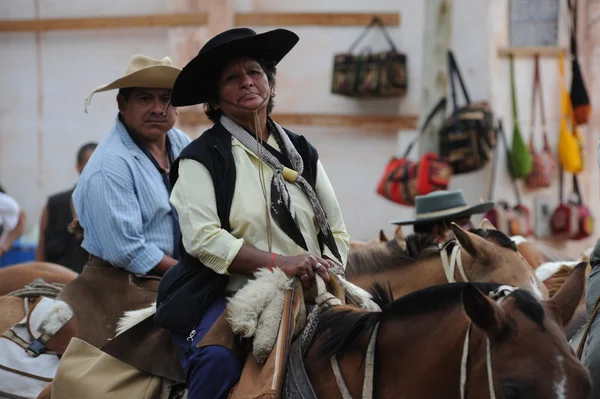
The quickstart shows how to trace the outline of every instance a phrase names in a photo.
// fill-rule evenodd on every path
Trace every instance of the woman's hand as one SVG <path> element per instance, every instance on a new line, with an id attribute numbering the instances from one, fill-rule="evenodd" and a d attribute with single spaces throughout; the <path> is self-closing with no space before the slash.
<path id="1" fill-rule="evenodd" d="M 328 272 L 328 270 L 330 263 L 326 260 L 311 254 L 303 254 L 305 255 L 289 256 L 285 256 L 277 255 L 275 259 L 275 265 L 281 269 L 288 277 L 300 277 L 304 287 L 307 288 L 310 286 L 310 280 L 314 279 L 314 272 L 318 273 L 325 283 L 328 283 L 330 279 Z"/>
<path id="2" fill-rule="evenodd" d="M 339 276 L 344 277 L 345 277 L 345 273 L 344 269 L 342 265 L 328 258 L 324 259 L 327 263 L 327 268 L 331 271 Z"/>

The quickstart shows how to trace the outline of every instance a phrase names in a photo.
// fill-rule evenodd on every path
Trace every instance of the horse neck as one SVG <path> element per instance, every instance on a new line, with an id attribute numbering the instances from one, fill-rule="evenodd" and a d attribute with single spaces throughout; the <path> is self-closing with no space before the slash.
<path id="1" fill-rule="evenodd" d="M 384 323 L 380 327 L 376 367 L 379 372 L 377 379 L 378 392 L 395 392 L 397 397 L 423 397 L 456 399 L 460 398 L 461 359 L 469 321 L 460 307 L 456 306 L 450 309 L 418 315 L 401 321 Z M 472 364 L 481 362 L 473 359 L 484 359 L 485 352 L 481 350 L 484 336 L 477 328 L 472 328 L 470 336 L 468 376 L 467 383 L 476 378 L 485 381 L 486 375 L 477 373 Z M 422 383 L 428 380 L 432 383 Z"/>
<path id="2" fill-rule="evenodd" d="M 383 282 L 390 285 L 395 298 L 408 293 L 439 284 L 443 284 L 448 282 L 446 278 L 442 264 L 442 260 L 439 256 L 435 256 L 387 270 L 367 275 L 360 276 L 350 280 L 353 283 L 364 289 L 369 289 L 375 281 Z"/>

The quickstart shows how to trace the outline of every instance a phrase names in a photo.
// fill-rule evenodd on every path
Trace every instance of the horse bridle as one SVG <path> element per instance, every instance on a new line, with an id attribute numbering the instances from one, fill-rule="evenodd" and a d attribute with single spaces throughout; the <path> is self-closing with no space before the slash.
<path id="1" fill-rule="evenodd" d="M 374 379 L 375 351 L 379 326 L 379 321 L 372 330 L 366 354 L 365 369 L 362 393 L 362 399 L 372 399 L 374 390 Z M 468 374 L 467 364 L 469 351 L 470 335 L 472 327 L 472 321 L 468 326 L 464 342 L 461 360 L 460 385 L 460 398 L 465 399 L 466 385 Z M 343 399 L 352 399 L 351 395 L 344 379 L 336 356 L 332 356 L 331 361 L 332 369 L 341 395 Z M 490 399 L 496 399 L 494 383 L 490 339 L 486 335 L 486 366 L 488 382 L 489 395 Z M 507 285 L 502 285 L 495 290 L 488 293 L 488 296 L 496 301 L 499 306 L 513 291 L 519 288 Z"/>
<path id="2" fill-rule="evenodd" d="M 467 362 L 469 350 L 470 332 L 471 332 L 472 322 L 470 322 L 466 334 L 461 361 L 460 388 L 460 398 L 465 399 L 465 393 L 468 370 L 467 369 Z M 486 365 L 488 381 L 489 393 L 490 399 L 496 399 L 493 374 L 491 351 L 491 343 L 490 343 L 489 334 L 486 338 Z M 496 301 L 499 306 L 513 291 L 519 288 L 507 285 L 502 285 L 495 290 L 488 293 L 488 296 Z"/>
<path id="3" fill-rule="evenodd" d="M 455 276 L 455 269 L 457 265 L 459 272 L 465 283 L 469 281 L 464 270 L 460 249 L 461 249 L 460 243 L 455 243 L 449 258 L 445 248 L 447 244 L 439 244 L 440 254 L 442 261 L 442 265 L 447 279 L 450 284 L 456 282 Z"/>

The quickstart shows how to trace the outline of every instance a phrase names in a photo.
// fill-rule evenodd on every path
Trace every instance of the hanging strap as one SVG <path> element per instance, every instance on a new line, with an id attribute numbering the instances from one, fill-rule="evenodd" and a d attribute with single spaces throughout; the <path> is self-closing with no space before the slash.
<path id="1" fill-rule="evenodd" d="M 511 100 L 512 106 L 513 126 L 518 125 L 518 115 L 515 84 L 514 73 L 514 55 L 510 53 L 509 57 L 510 75 Z"/>
<path id="2" fill-rule="evenodd" d="M 522 205 L 520 191 L 512 170 L 511 163 L 507 161 L 507 166 L 515 194 L 517 202 L 517 205 Z M 500 125 L 499 132 L 505 147 L 506 154 L 508 154 L 510 150 L 506 136 L 502 125 Z"/>
<path id="3" fill-rule="evenodd" d="M 368 25 L 359 36 L 352 44 L 348 52 L 348 53 L 352 53 L 356 47 L 363 39 L 371 28 L 376 25 L 381 29 L 388 43 L 392 47 L 393 52 L 397 53 L 398 52 L 383 22 L 379 17 L 375 16 Z"/>
<path id="4" fill-rule="evenodd" d="M 573 57 L 577 57 L 578 50 L 577 35 L 577 0 L 567 0 L 567 4 L 570 16 L 571 21 L 570 26 L 570 50 Z"/>
<path id="5" fill-rule="evenodd" d="M 470 98 L 465 85 L 459 69 L 453 54 L 451 50 L 448 51 L 449 74 L 451 86 L 451 92 L 453 101 L 454 109 L 458 108 L 457 104 L 455 83 L 454 82 L 454 74 L 458 79 L 467 105 L 471 103 Z"/>
<path id="6" fill-rule="evenodd" d="M 403 156 L 404 159 L 409 155 L 412 149 L 422 135 L 426 132 L 429 125 L 435 116 L 446 107 L 447 101 L 445 97 L 440 100 L 428 115 L 419 133 L 409 144 Z"/>
<path id="7" fill-rule="evenodd" d="M 558 163 L 559 169 L 559 205 L 563 204 L 564 194 L 564 170 L 561 163 L 560 162 Z"/>
<path id="8" fill-rule="evenodd" d="M 573 183 L 573 189 L 574 193 L 577 197 L 576 202 L 577 205 L 583 205 L 583 200 L 578 181 L 578 176 L 575 174 L 573 174 L 573 180 L 572 185 Z"/>
<path id="9" fill-rule="evenodd" d="M 529 146 L 531 151 L 534 152 L 535 145 L 534 144 L 534 140 L 536 109 L 536 100 L 539 99 L 540 117 L 541 115 L 541 128 L 543 140 L 543 149 L 546 151 L 550 151 L 550 147 L 548 138 L 545 113 L 541 83 L 541 76 L 539 62 L 539 54 L 535 54 L 534 59 L 534 74 L 532 96 L 530 131 Z"/>
<path id="10" fill-rule="evenodd" d="M 497 179 L 497 173 L 499 158 L 499 147 L 500 146 L 496 145 L 493 150 L 493 154 L 494 158 L 493 160 L 489 186 L 488 193 L 488 201 L 493 201 L 494 193 L 495 183 Z M 503 124 L 500 118 L 497 125 L 495 129 L 496 134 L 496 138 L 501 134 L 501 130 L 503 130 Z"/>

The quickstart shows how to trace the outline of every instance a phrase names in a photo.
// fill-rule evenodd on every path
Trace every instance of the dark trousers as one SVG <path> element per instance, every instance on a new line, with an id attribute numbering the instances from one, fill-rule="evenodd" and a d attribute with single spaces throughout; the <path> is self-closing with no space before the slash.
<path id="1" fill-rule="evenodd" d="M 208 309 L 196 328 L 196 333 L 191 344 L 187 340 L 187 336 L 172 333 L 172 339 L 179 349 L 182 366 L 185 372 L 188 389 L 188 399 L 226 399 L 230 391 L 240 378 L 243 363 L 230 349 L 216 345 L 212 345 L 200 348 L 195 347 L 201 341 L 226 308 L 226 298 L 222 297 L 216 300 Z"/>

